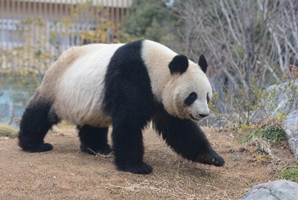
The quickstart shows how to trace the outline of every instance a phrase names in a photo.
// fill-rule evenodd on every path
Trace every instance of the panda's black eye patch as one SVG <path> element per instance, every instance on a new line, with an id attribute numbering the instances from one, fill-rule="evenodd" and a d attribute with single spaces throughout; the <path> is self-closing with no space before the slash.
<path id="1" fill-rule="evenodd" d="M 190 105 L 197 99 L 197 94 L 195 92 L 191 92 L 193 93 L 190 93 L 188 97 L 184 100 L 184 103 L 189 106 Z"/>
<path id="2" fill-rule="evenodd" d="M 209 96 L 209 93 L 207 93 L 207 102 L 208 104 L 210 100 Z"/>

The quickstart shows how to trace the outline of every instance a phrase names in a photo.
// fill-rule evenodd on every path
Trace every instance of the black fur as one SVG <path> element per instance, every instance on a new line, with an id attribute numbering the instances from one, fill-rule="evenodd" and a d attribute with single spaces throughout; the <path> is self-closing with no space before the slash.
<path id="1" fill-rule="evenodd" d="M 105 106 L 105 110 L 112 119 L 113 130 L 112 135 L 113 145 L 113 149 L 115 153 L 115 164 L 119 170 L 142 174 L 150 173 L 153 168 L 143 161 L 144 149 L 142 131 L 152 118 L 156 130 L 163 138 L 177 153 L 190 160 L 198 162 L 220 166 L 224 165 L 224 160 L 213 150 L 206 137 L 197 124 L 189 120 L 184 120 L 171 116 L 164 110 L 163 105 L 155 100 L 152 92 L 150 80 L 147 69 L 141 55 L 143 40 L 139 40 L 121 46 L 113 55 L 108 66 L 104 81 L 105 85 L 103 102 Z M 54 146 L 44 142 L 45 135 L 52 126 L 60 121 L 52 107 L 52 102 L 41 100 L 37 91 L 24 113 L 21 123 L 19 135 L 19 145 L 23 150 L 31 152 L 39 152 L 51 150 Z M 81 150 L 90 154 L 99 153 L 107 154 L 112 151 L 107 140 L 108 127 L 92 127 L 87 125 L 77 126 L 81 143 Z M 172 61 L 169 65 L 169 70 L 172 74 L 177 73 L 182 74 L 187 70 L 188 62 L 186 56 L 178 55 Z M 199 62 L 204 72 L 207 67 L 207 63 L 204 57 Z"/>
<path id="2" fill-rule="evenodd" d="M 107 139 L 108 132 L 108 128 L 94 127 L 86 125 L 82 126 L 76 126 L 79 131 L 79 135 L 81 143 L 80 147 L 82 151 L 93 155 L 98 153 L 103 154 L 108 154 L 112 151 L 108 143 L 108 137 Z"/>
<path id="3" fill-rule="evenodd" d="M 199 59 L 199 62 L 198 63 L 204 73 L 206 73 L 208 65 L 206 60 L 203 54 L 202 54 Z"/>
<path id="4" fill-rule="evenodd" d="M 48 143 L 44 143 L 44 138 L 49 129 L 55 124 L 59 123 L 60 119 L 58 117 L 51 108 L 52 103 L 45 101 L 37 100 L 37 98 L 33 98 L 26 109 L 23 115 L 20 125 L 20 129 L 18 137 L 19 141 L 19 145 L 24 151 L 33 152 L 41 152 L 48 151 L 53 149 L 52 145 Z"/>
<path id="5" fill-rule="evenodd" d="M 182 55 L 178 55 L 173 58 L 173 59 L 169 64 L 170 73 L 172 74 L 177 73 L 181 74 L 185 72 L 187 70 L 189 63 L 188 65 L 188 60 L 186 56 Z"/>
<path id="6" fill-rule="evenodd" d="M 184 100 L 184 103 L 189 106 L 197 99 L 197 94 L 195 92 L 191 92 L 193 93 L 190 93 L 188 97 Z"/>
<path id="7" fill-rule="evenodd" d="M 143 156 L 144 150 L 142 138 L 142 130 L 150 120 L 153 113 L 155 104 L 153 95 L 151 89 L 150 80 L 147 69 L 141 57 L 142 40 L 139 41 L 131 42 L 119 48 L 111 59 L 105 78 L 105 90 L 104 101 L 107 113 L 112 117 L 113 125 L 112 139 L 113 141 L 113 148 L 115 152 L 115 163 L 119 170 L 128 171 L 134 173 L 140 173 L 142 174 L 149 173 L 153 170 L 150 166 L 143 162 Z"/>
<path id="8" fill-rule="evenodd" d="M 153 116 L 153 122 L 154 128 L 162 137 L 171 148 L 179 154 L 185 158 L 192 161 L 218 166 L 223 166 L 225 162 L 223 158 L 221 157 L 213 150 L 204 133 L 200 128 L 195 122 L 189 120 L 185 120 L 174 117 L 170 115 L 164 110 L 161 110 Z"/>

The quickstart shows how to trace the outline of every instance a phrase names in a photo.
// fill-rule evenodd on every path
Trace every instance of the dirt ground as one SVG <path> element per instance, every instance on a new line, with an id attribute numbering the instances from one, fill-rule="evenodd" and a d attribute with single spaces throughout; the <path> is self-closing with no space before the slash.
<path id="1" fill-rule="evenodd" d="M 80 152 L 77 133 L 73 126 L 69 125 L 55 128 L 47 135 L 45 141 L 54 144 L 54 151 L 39 153 L 25 153 L 17 145 L 17 139 L 0 138 L 0 200 L 34 199 L 75 199 L 100 199 L 104 200 L 115 199 L 209 199 L 239 199 L 256 184 L 276 180 L 277 176 L 276 169 L 282 164 L 294 160 L 286 145 L 278 150 L 272 150 L 273 160 L 262 157 L 255 151 L 256 146 L 246 143 L 239 143 L 240 133 L 226 132 L 218 132 L 212 128 L 203 128 L 216 151 L 224 157 L 226 162 L 225 167 L 216 167 L 190 162 L 175 154 L 155 132 L 149 128 L 144 132 L 145 155 L 144 160 L 154 168 L 153 173 L 148 175 L 138 175 L 117 171 L 113 163 L 113 155 L 103 156 L 93 156 Z"/>

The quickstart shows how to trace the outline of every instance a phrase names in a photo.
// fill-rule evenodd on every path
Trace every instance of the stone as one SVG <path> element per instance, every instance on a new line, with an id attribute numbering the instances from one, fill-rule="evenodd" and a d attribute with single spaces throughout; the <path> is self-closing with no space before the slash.
<path id="1" fill-rule="evenodd" d="M 261 184 L 255 186 L 243 197 L 239 200 L 298 200 L 298 185 L 297 183 L 285 180 L 279 180 L 275 181 Z"/>
<path id="2" fill-rule="evenodd" d="M 298 159 L 298 78 L 294 81 L 288 82 L 277 85 L 273 85 L 267 88 L 267 93 L 269 94 L 264 101 L 264 98 L 262 101 L 263 108 L 253 111 L 250 117 L 254 122 L 256 122 L 264 118 L 264 117 L 275 118 L 279 116 L 284 116 L 286 117 L 283 123 L 283 128 L 286 133 L 286 137 L 291 150 L 295 157 Z"/>
<path id="3" fill-rule="evenodd" d="M 286 133 L 286 137 L 291 150 L 295 157 L 298 159 L 298 110 L 293 110 L 295 111 L 289 112 L 291 113 L 287 116 L 283 122 L 283 129 L 284 129 Z"/>
<path id="4" fill-rule="evenodd" d="M 252 113 L 250 119 L 251 117 L 254 121 L 258 121 L 265 117 L 269 117 L 274 118 L 278 116 L 279 114 L 286 115 L 293 111 L 294 110 L 298 109 L 298 78 L 297 80 L 280 84 L 278 85 L 272 85 L 267 88 L 266 91 L 269 95 L 270 96 L 267 96 L 265 100 L 263 99 L 261 103 L 264 107 L 262 109 L 258 109 L 253 112 Z"/>

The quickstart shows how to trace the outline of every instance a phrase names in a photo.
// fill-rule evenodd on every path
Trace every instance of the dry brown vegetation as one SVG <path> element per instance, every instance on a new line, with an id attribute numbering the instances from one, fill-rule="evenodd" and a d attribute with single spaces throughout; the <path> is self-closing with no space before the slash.
<path id="1" fill-rule="evenodd" d="M 293 162 L 293 157 L 290 153 L 286 144 L 279 145 L 279 150 L 271 146 L 271 152 L 275 158 L 259 154 L 254 142 L 248 143 L 238 142 L 244 134 L 231 132 L 218 132 L 212 128 L 204 128 L 213 146 L 226 160 L 226 165 L 220 168 L 189 162 L 177 155 L 166 145 L 162 139 L 149 128 L 144 133 L 145 153 L 144 160 L 154 168 L 153 173 L 148 175 L 138 175 L 117 171 L 113 164 L 113 156 L 93 156 L 80 152 L 76 130 L 70 125 L 55 128 L 47 135 L 46 140 L 54 145 L 54 151 L 42 153 L 25 153 L 17 145 L 17 139 L 0 138 L 0 199 L 10 200 L 23 199 L 141 199 L 239 199 L 256 184 L 276 180 L 278 176 L 277 169 L 284 163 Z"/>

